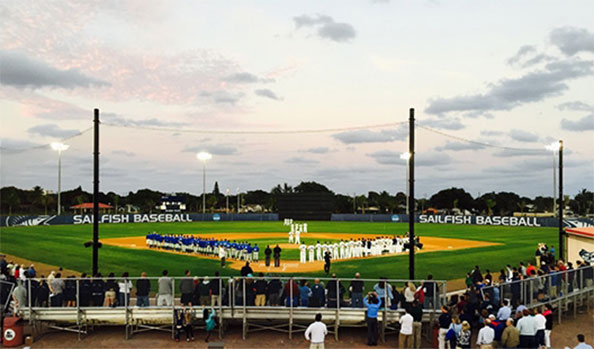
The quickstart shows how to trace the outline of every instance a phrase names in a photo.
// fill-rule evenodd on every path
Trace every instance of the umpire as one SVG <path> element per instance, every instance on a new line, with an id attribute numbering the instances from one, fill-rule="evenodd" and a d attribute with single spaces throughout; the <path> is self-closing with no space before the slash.
<path id="1" fill-rule="evenodd" d="M 277 244 L 273 251 L 274 253 L 274 259 L 275 267 L 280 267 L 280 261 L 281 251 L 282 251 L 278 244 Z"/>
<path id="2" fill-rule="evenodd" d="M 269 246 L 268 244 L 265 250 L 265 263 L 266 267 L 269 267 L 270 265 L 270 263 L 272 251 Z"/>

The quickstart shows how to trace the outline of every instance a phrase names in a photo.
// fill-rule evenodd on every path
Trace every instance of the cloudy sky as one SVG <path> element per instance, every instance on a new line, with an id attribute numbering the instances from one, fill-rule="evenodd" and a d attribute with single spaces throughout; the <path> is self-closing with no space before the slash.
<path id="1" fill-rule="evenodd" d="M 214 155 L 207 165 L 208 189 L 216 179 L 223 190 L 269 189 L 279 183 L 297 184 L 301 180 L 318 180 L 340 194 L 364 193 L 371 190 L 405 191 L 405 164 L 398 155 L 407 149 L 408 108 L 417 109 L 417 194 L 427 196 L 444 187 L 463 187 L 474 195 L 491 191 L 515 191 L 527 196 L 552 195 L 553 156 L 543 146 L 561 138 L 565 143 L 565 192 L 573 195 L 582 188 L 594 189 L 594 2 L 590 1 L 360 1 L 0 1 L 0 90 L 1 184 L 28 188 L 37 185 L 56 190 L 57 154 L 44 145 L 64 139 L 72 147 L 63 153 L 63 188 L 92 188 L 92 108 L 101 108 L 101 190 L 123 193 L 147 187 L 164 191 L 201 192 L 202 166 L 195 158 L 196 151 L 207 150 Z"/>

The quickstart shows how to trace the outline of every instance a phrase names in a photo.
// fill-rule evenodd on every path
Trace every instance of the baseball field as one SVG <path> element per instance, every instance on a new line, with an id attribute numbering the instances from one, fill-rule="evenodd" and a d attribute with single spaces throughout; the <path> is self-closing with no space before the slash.
<path id="1" fill-rule="evenodd" d="M 168 269 L 173 276 L 182 276 L 185 269 L 190 269 L 193 275 L 211 275 L 218 269 L 222 275 L 238 275 L 239 263 L 229 263 L 222 269 L 219 260 L 147 249 L 144 245 L 144 234 L 154 231 L 164 234 L 187 234 L 211 236 L 218 238 L 230 237 L 234 239 L 255 242 L 260 246 L 282 244 L 286 244 L 288 228 L 280 222 L 195 222 L 189 223 L 100 224 L 100 236 L 103 246 L 99 251 L 99 270 L 104 275 L 112 271 L 118 275 L 127 270 L 133 277 L 145 271 L 151 276 L 158 276 L 163 269 Z M 537 243 L 544 242 L 553 246 L 557 240 L 556 228 L 461 225 L 429 224 L 417 224 L 414 229 L 426 246 L 416 257 L 416 277 L 420 279 L 431 273 L 437 279 L 449 280 L 461 278 L 477 264 L 483 269 L 497 271 L 507 264 L 517 265 L 521 261 L 527 262 L 534 259 L 534 253 Z M 58 266 L 82 272 L 90 272 L 92 249 L 83 247 L 83 243 L 92 239 L 92 225 L 64 225 L 60 226 L 35 226 L 2 228 L 0 234 L 0 251 L 29 260 Z M 357 236 L 403 235 L 409 229 L 406 223 L 326 222 L 309 222 L 309 232 L 302 235 L 301 241 L 309 244 L 321 239 L 328 241 Z M 408 255 L 403 255 L 348 260 L 333 262 L 331 271 L 342 277 L 351 277 L 357 270 L 366 278 L 386 277 L 403 279 L 408 278 Z M 272 271 L 288 275 L 322 275 L 321 264 L 299 265 L 299 250 L 283 245 L 282 262 L 290 267 Z"/>

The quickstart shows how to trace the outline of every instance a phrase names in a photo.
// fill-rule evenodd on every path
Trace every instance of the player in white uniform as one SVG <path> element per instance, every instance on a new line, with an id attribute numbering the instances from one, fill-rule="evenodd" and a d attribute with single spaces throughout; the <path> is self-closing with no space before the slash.
<path id="1" fill-rule="evenodd" d="M 339 249 L 340 255 L 335 259 L 346 259 L 345 250 L 345 243 L 342 239 L 339 244 Z"/>
<path id="2" fill-rule="evenodd" d="M 309 262 L 314 262 L 315 258 L 314 257 L 314 252 L 315 248 L 314 245 L 310 245 L 306 248 L 308 248 L 309 254 Z"/>
<path id="3" fill-rule="evenodd" d="M 308 232 L 307 227 L 308 224 L 307 223 L 303 223 L 303 230 L 301 230 L 305 233 L 306 233 Z"/>
<path id="4" fill-rule="evenodd" d="M 300 235 L 301 231 L 299 230 L 298 229 L 295 233 L 295 244 L 301 244 L 300 239 Z"/>
<path id="5" fill-rule="evenodd" d="M 336 243 L 332 244 L 332 258 L 338 258 L 339 254 L 339 247 L 338 243 L 334 242 Z"/>
<path id="6" fill-rule="evenodd" d="M 300 263 L 306 263 L 306 252 L 307 246 L 305 244 L 301 244 L 299 247 L 300 251 Z"/>
<path id="7" fill-rule="evenodd" d="M 288 242 L 288 243 L 292 243 L 290 244 L 294 243 L 294 235 L 293 231 L 290 231 L 288 237 L 289 235 Z"/>
<path id="8" fill-rule="evenodd" d="M 316 259 L 317 261 L 321 261 L 322 259 L 322 246 L 319 241 L 318 241 L 316 245 L 315 244 L 316 252 Z"/>

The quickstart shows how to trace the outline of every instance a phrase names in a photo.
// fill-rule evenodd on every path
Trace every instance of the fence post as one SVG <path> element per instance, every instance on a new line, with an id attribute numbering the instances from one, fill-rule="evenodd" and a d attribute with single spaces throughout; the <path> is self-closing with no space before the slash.
<path id="1" fill-rule="evenodd" d="M 218 333 L 219 339 L 222 339 L 223 319 L 222 303 L 223 301 L 222 292 L 223 287 L 222 277 L 218 278 L 219 288 L 218 302 L 219 310 L 219 326 Z M 206 321 L 206 318 L 202 320 Z M 213 308 L 214 310 L 214 305 Z"/>
<path id="2" fill-rule="evenodd" d="M 294 303 L 293 284 L 293 277 L 290 277 L 289 281 L 288 279 L 289 285 L 289 290 L 290 288 L 289 295 L 289 300 L 288 298 L 290 310 L 289 311 L 289 339 L 292 339 L 293 321 L 293 307 Z"/>
<path id="3" fill-rule="evenodd" d="M 172 330 L 171 335 L 173 340 L 175 337 L 176 315 L 175 312 L 175 279 L 171 277 L 171 288 L 172 292 L 171 297 L 172 317 L 173 315 Z"/>
<path id="4" fill-rule="evenodd" d="M 246 307 L 246 281 L 244 276 L 242 279 L 243 285 L 242 289 L 243 301 L 243 312 L 242 339 L 244 339 L 245 340 L 247 332 L 247 326 Z"/>
<path id="5" fill-rule="evenodd" d="M 125 328 L 126 326 L 125 335 L 126 340 L 130 339 L 129 338 L 129 301 L 128 301 L 131 289 L 128 286 L 128 282 L 131 282 L 126 278 L 124 278 L 124 290 L 128 292 L 126 292 L 124 294 L 125 317 Z"/>
<path id="6" fill-rule="evenodd" d="M 80 286 L 79 284 L 80 280 L 78 277 L 76 280 L 76 300 L 77 314 L 77 318 L 78 338 L 79 342 L 81 338 L 80 334 L 81 334 L 80 316 L 81 318 L 80 305 Z"/>
<path id="7" fill-rule="evenodd" d="M 338 333 L 339 329 L 340 313 L 340 279 L 337 278 L 336 283 L 336 304 L 335 325 L 335 329 L 334 333 L 335 337 L 335 340 L 338 341 Z"/>
<path id="8" fill-rule="evenodd" d="M 31 321 L 32 315 L 32 305 L 31 286 L 31 278 L 27 278 L 27 285 L 28 289 L 27 294 L 28 299 L 29 317 L 29 324 L 31 324 L 32 320 Z"/>

